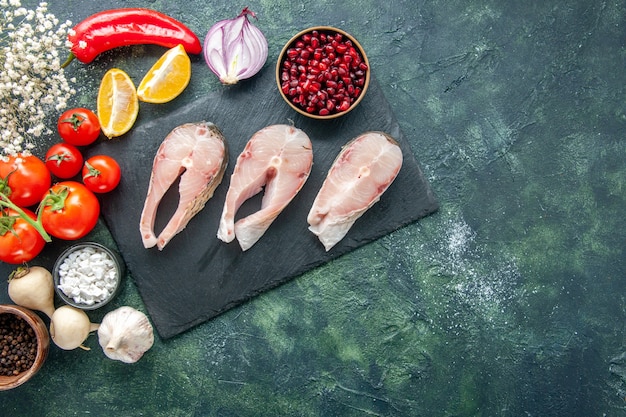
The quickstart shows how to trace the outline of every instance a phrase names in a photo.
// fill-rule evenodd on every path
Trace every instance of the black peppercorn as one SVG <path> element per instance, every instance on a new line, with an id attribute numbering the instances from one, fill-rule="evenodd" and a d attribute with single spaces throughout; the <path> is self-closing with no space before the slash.
<path id="1" fill-rule="evenodd" d="M 15 315 L 2 313 L 0 316 L 0 375 L 7 376 L 14 376 L 30 369 L 34 362 L 37 344 L 37 340 L 33 330 L 23 319 Z"/>

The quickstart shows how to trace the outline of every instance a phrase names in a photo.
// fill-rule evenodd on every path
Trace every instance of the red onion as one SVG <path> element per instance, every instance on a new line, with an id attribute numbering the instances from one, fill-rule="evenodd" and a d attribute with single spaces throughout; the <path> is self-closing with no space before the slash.
<path id="1" fill-rule="evenodd" d="M 268 53 L 268 43 L 262 32 L 248 20 L 248 15 L 256 18 L 255 14 L 246 7 L 235 19 L 228 19 L 220 21 L 211 27 L 204 42 L 204 57 L 209 67 L 219 78 L 223 84 L 235 84 L 240 80 L 249 78 L 257 74 L 266 62 Z"/>

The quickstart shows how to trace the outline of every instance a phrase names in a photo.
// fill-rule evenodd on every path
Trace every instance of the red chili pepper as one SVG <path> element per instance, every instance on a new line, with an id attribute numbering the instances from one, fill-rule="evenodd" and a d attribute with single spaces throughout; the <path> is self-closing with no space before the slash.
<path id="1" fill-rule="evenodd" d="M 143 8 L 121 8 L 99 12 L 85 19 L 74 27 L 68 38 L 71 43 L 71 55 L 63 66 L 65 66 L 75 57 L 83 63 L 90 63 L 101 53 L 120 46 L 144 44 L 154 44 L 170 48 L 182 44 L 188 54 L 199 54 L 202 50 L 202 46 L 198 38 L 187 26 L 173 18 L 157 11 Z"/>

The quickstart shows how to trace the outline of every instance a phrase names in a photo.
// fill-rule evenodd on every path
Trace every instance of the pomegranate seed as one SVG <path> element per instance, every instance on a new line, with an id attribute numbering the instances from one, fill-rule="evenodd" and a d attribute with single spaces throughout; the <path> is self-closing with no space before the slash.
<path id="1" fill-rule="evenodd" d="M 348 49 L 348 46 L 344 44 L 337 44 L 335 47 L 336 52 L 341 55 L 345 54 Z"/>
<path id="2" fill-rule="evenodd" d="M 281 69 L 281 90 L 290 101 L 310 114 L 330 115 L 339 112 L 345 112 L 362 92 L 368 68 L 359 52 L 349 39 L 344 40 L 342 34 L 334 33 L 313 31 L 303 35 L 295 41 L 293 45 L 287 49 Z"/>

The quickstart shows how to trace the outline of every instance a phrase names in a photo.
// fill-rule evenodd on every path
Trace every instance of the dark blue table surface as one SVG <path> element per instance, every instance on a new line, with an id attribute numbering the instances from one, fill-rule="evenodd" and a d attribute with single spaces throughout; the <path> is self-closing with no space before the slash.
<path id="1" fill-rule="evenodd" d="M 271 47 L 267 65 L 273 66 L 282 45 L 298 30 L 315 25 L 336 25 L 355 35 L 367 51 L 373 72 L 440 203 L 440 211 L 330 262 L 174 338 L 161 340 L 135 365 L 111 361 L 103 355 L 94 334 L 85 341 L 91 350 L 62 351 L 53 345 L 43 369 L 26 385 L 0 394 L 0 415 L 13 416 L 504 416 L 626 416 L 625 284 L 626 122 L 625 77 L 626 7 L 623 2 L 405 1 L 306 2 L 258 1 L 238 5 L 231 2 L 101 1 L 51 2 L 50 9 L 58 18 L 76 23 L 96 11 L 116 7 L 144 6 L 157 9 L 183 21 L 203 39 L 213 22 L 236 15 L 247 4 L 256 14 Z M 100 77 L 113 66 L 141 73 L 149 68 L 160 49 L 138 46 L 109 52 L 90 65 L 75 63 L 66 71 L 77 79 L 76 104 L 94 107 Z M 139 125 L 223 88 L 199 57 L 194 60 L 191 85 L 174 103 L 142 107 Z M 146 310 L 131 275 L 111 308 L 127 305 Z M 104 223 L 93 234 L 97 240 L 112 241 Z M 97 322 L 105 312 L 90 315 Z M 0 301 L 9 301 L 3 288 Z"/>

